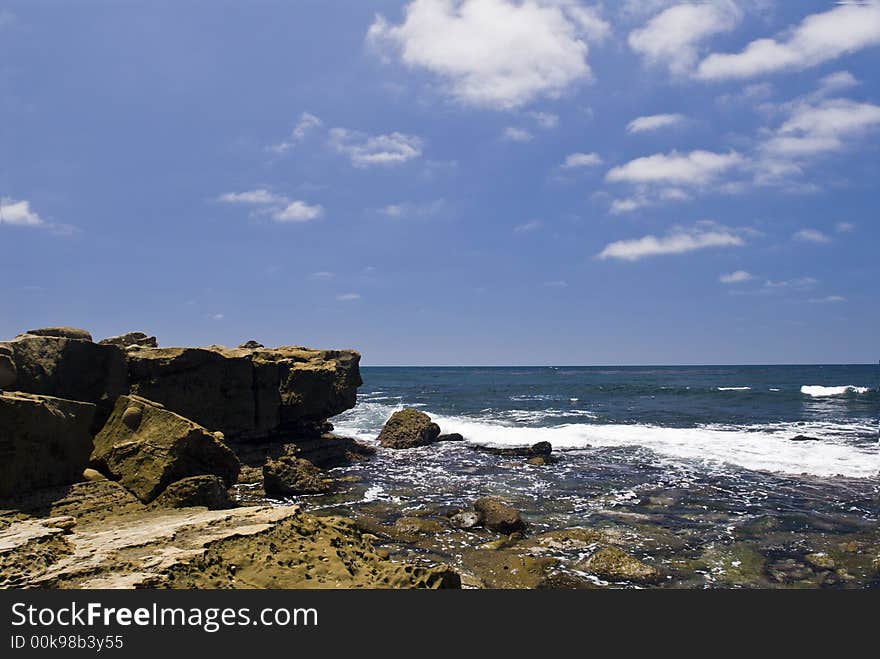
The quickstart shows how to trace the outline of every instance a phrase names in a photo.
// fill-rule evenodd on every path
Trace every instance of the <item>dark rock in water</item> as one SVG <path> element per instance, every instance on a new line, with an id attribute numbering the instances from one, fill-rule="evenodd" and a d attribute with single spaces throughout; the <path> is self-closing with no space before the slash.
<path id="1" fill-rule="evenodd" d="M 766 572 L 770 578 L 779 583 L 790 583 L 807 580 L 811 579 L 814 575 L 812 569 L 808 566 L 793 559 L 789 558 L 774 561 L 768 564 L 766 568 Z"/>
<path id="2" fill-rule="evenodd" d="M 239 461 L 230 449 L 202 426 L 146 399 L 135 396 L 120 396 L 109 419 L 99 434 L 95 437 L 92 461 L 99 470 L 110 475 L 145 503 L 151 502 L 171 483 L 190 476 L 205 475 L 217 475 L 228 486 L 235 482 L 240 468 Z M 137 408 L 141 410 L 138 425 L 131 423 Z"/>
<path id="3" fill-rule="evenodd" d="M 802 435 L 798 435 L 791 438 L 790 437 L 790 441 L 822 441 L 819 439 L 814 437 Z"/>
<path id="4" fill-rule="evenodd" d="M 552 446 L 549 442 L 543 441 L 535 444 L 529 447 L 506 447 L 480 446 L 472 446 L 473 449 L 495 455 L 511 457 L 525 457 L 529 458 L 550 456 L 552 452 Z"/>
<path id="5" fill-rule="evenodd" d="M 470 529 L 478 527 L 482 524 L 482 517 L 480 513 L 475 511 L 461 511 L 450 516 L 449 519 L 450 524 L 455 528 L 464 529 Z"/>
<path id="6" fill-rule="evenodd" d="M 484 497 L 477 500 L 474 504 L 475 511 L 480 514 L 483 526 L 500 533 L 509 534 L 523 530 L 527 527 L 520 515 L 519 511 L 503 502 L 499 497 Z"/>
<path id="7" fill-rule="evenodd" d="M 257 349 L 262 348 L 265 346 L 258 342 L 253 340 L 249 340 L 238 347 L 244 349 Z"/>
<path id="8" fill-rule="evenodd" d="M 424 446 L 436 442 L 440 432 L 439 426 L 431 421 L 429 415 L 414 409 L 404 409 L 393 414 L 385 424 L 379 436 L 378 440 L 383 447 L 397 449 L 404 449 Z"/>
<path id="9" fill-rule="evenodd" d="M 10 388 L 15 384 L 17 377 L 17 370 L 12 356 L 8 354 L 0 354 L 0 390 Z"/>
<path id="10" fill-rule="evenodd" d="M 285 456 L 305 459 L 322 470 L 349 465 L 354 462 L 365 460 L 375 454 L 376 449 L 349 438 L 326 433 L 319 436 L 296 437 L 286 441 L 273 440 L 259 441 L 231 441 L 227 444 L 235 451 L 242 464 L 261 469 L 268 460 L 277 459 Z"/>
<path id="11" fill-rule="evenodd" d="M 92 439 L 89 431 L 95 412 L 94 404 L 15 392 L 0 393 L 0 497 L 10 497 L 41 488 L 78 482 L 87 465 L 92 448 Z"/>
<path id="12" fill-rule="evenodd" d="M 438 442 L 459 442 L 464 441 L 464 437 L 459 433 L 449 433 L 447 434 L 442 434 L 437 437 L 435 441 Z"/>
<path id="13" fill-rule="evenodd" d="M 24 335 L 40 336 L 58 338 L 65 338 L 92 342 L 92 335 L 87 331 L 82 329 L 67 327 L 51 327 L 29 330 Z"/>
<path id="14" fill-rule="evenodd" d="M 207 348 L 161 348 L 149 350 L 130 351 L 126 354 L 131 392 L 163 404 L 169 409 L 213 430 L 221 431 L 229 439 L 266 439 L 280 435 L 299 435 L 303 428 L 313 427 L 355 405 L 357 388 L 362 384 L 358 367 L 360 355 L 355 351 L 315 350 L 298 347 L 284 347 L 273 349 L 229 349 L 213 345 Z"/>
<path id="15" fill-rule="evenodd" d="M 307 460 L 290 456 L 286 456 L 278 459 L 268 461 L 262 468 L 264 488 L 267 495 L 283 496 L 309 494 L 321 494 L 331 492 L 336 488 L 332 479 L 326 478 L 324 473 Z"/>
<path id="16" fill-rule="evenodd" d="M 645 563 L 631 556 L 625 552 L 615 547 L 602 547 L 579 565 L 579 569 L 588 572 L 608 581 L 628 581 L 638 583 L 657 583 L 662 577 L 660 571 L 655 567 Z"/>
<path id="17" fill-rule="evenodd" d="M 11 353 L 16 369 L 15 389 L 22 392 L 95 403 L 97 409 L 92 430 L 96 432 L 107 418 L 117 397 L 127 391 L 127 383 L 124 352 L 115 346 L 99 345 L 84 339 L 27 333 L 0 345 L 6 354 Z"/>
<path id="18" fill-rule="evenodd" d="M 130 332 L 119 336 L 109 337 L 99 341 L 99 345 L 114 345 L 124 349 L 134 345 L 142 348 L 158 348 L 158 343 L 155 336 L 149 336 L 142 332 Z"/>
<path id="19" fill-rule="evenodd" d="M 517 589 L 534 589 L 548 587 L 548 572 L 557 562 L 552 558 L 520 555 L 509 549 L 494 550 L 478 549 L 465 551 L 462 557 L 462 565 L 475 576 L 483 587 L 490 588 Z"/>
<path id="20" fill-rule="evenodd" d="M 394 527 L 397 532 L 407 535 L 415 535 L 434 534 L 443 531 L 445 527 L 437 520 L 425 519 L 417 517 L 402 517 L 395 521 Z"/>
<path id="21" fill-rule="evenodd" d="M 235 507 L 235 503 L 231 499 L 223 480 L 217 476 L 211 475 L 201 475 L 188 477 L 172 483 L 154 500 L 152 505 L 157 508 L 178 508 L 202 506 L 212 510 L 226 509 Z"/>

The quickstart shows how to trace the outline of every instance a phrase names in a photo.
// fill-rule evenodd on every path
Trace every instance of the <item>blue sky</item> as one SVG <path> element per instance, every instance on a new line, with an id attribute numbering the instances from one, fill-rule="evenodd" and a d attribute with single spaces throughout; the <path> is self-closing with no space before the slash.
<path id="1" fill-rule="evenodd" d="M 86 327 L 99 337 L 137 329 L 157 334 L 162 345 L 261 342 L 358 348 L 367 364 L 572 364 L 873 362 L 879 355 L 877 183 L 880 179 L 880 4 L 730 0 L 702 3 L 475 0 L 188 2 L 0 2 L 0 272 L 4 285 L 0 335 L 9 337 L 29 327 L 63 324 Z"/>

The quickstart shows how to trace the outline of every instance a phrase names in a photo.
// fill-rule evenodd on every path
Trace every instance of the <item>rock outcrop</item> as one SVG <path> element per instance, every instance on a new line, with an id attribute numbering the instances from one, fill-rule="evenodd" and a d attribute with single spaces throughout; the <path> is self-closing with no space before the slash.
<path id="1" fill-rule="evenodd" d="M 107 417 L 112 406 L 118 396 L 127 392 L 126 370 L 124 353 L 117 347 L 92 343 L 88 332 L 66 328 L 50 328 L 43 330 L 32 330 L 15 338 L 11 341 L 0 343 L 0 351 L 11 355 L 15 366 L 16 376 L 14 387 L 16 391 L 87 402 L 97 405 L 93 431 L 97 431 Z"/>
<path id="2" fill-rule="evenodd" d="M 655 583 L 660 580 L 661 574 L 658 569 L 631 556 L 619 548 L 607 546 L 599 549 L 583 562 L 580 567 L 583 571 L 588 572 L 608 581 L 627 581 L 637 583 Z"/>
<path id="3" fill-rule="evenodd" d="M 207 348 L 166 348 L 132 351 L 127 352 L 128 374 L 131 392 L 162 404 L 168 408 L 212 430 L 222 431 L 228 439 L 260 439 L 287 434 L 296 434 L 317 427 L 326 419 L 355 406 L 357 387 L 362 383 L 358 367 L 360 355 L 355 351 L 314 350 L 298 347 L 231 349 L 215 346 Z"/>
<path id="4" fill-rule="evenodd" d="M 307 460 L 290 456 L 285 456 L 275 460 L 269 460 L 262 468 L 264 491 L 268 496 L 281 496 L 328 493 L 335 488 L 333 481 L 325 476 L 323 472 Z"/>
<path id="5" fill-rule="evenodd" d="M 37 395 L 13 392 L 0 393 L 0 497 L 8 497 L 40 488 L 77 482 L 87 465 L 92 448 L 92 439 L 89 431 L 95 412 L 93 404 Z"/>
<path id="6" fill-rule="evenodd" d="M 12 354 L 12 350 L 4 346 L 0 350 L 0 390 L 8 389 L 14 386 L 17 378 L 17 369 Z"/>
<path id="7" fill-rule="evenodd" d="M 232 508 L 236 505 L 229 495 L 226 484 L 219 476 L 211 475 L 200 475 L 185 478 L 172 483 L 154 500 L 152 505 L 157 508 L 169 508 L 206 507 L 210 510 L 218 510 Z"/>
<path id="8" fill-rule="evenodd" d="M 153 402 L 138 396 L 120 396 L 109 419 L 94 441 L 93 465 L 119 482 L 145 503 L 153 500 L 171 483 L 190 476 L 209 475 L 219 476 L 228 487 L 235 482 L 239 469 L 239 461 L 231 450 L 203 427 Z"/>
<path id="9" fill-rule="evenodd" d="M 409 408 L 396 412 L 390 417 L 381 430 L 378 440 L 381 446 L 394 449 L 404 449 L 425 446 L 436 442 L 440 432 L 439 426 L 431 421 L 428 415 L 420 411 Z"/>
<path id="10" fill-rule="evenodd" d="M 158 342 L 156 336 L 150 336 L 142 332 L 130 332 L 119 336 L 109 337 L 99 341 L 99 345 L 113 345 L 124 349 L 133 346 L 144 348 L 158 348 Z"/>
<path id="11" fill-rule="evenodd" d="M 499 497 L 483 497 L 474 502 L 474 510 L 481 515 L 481 524 L 485 527 L 503 534 L 509 534 L 524 530 L 526 526 L 520 515 L 519 511 L 505 503 Z"/>

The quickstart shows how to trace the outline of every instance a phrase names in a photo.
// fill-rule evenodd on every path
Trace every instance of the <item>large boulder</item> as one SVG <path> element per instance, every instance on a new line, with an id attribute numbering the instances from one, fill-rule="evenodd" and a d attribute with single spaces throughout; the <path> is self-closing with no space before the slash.
<path id="1" fill-rule="evenodd" d="M 99 345 L 114 345 L 123 349 L 131 346 L 135 346 L 143 348 L 158 348 L 158 343 L 155 336 L 149 336 L 142 332 L 130 332 L 125 334 L 117 336 L 109 337 L 99 341 Z"/>
<path id="2" fill-rule="evenodd" d="M 87 465 L 92 448 L 92 439 L 89 431 L 95 412 L 94 404 L 15 392 L 0 393 L 0 497 L 9 497 L 44 487 L 69 484 L 78 481 Z"/>
<path id="3" fill-rule="evenodd" d="M 198 424 L 146 399 L 136 396 L 120 396 L 107 423 L 95 438 L 92 459 L 94 466 L 118 481 L 145 503 L 151 502 L 172 483 L 191 476 L 206 475 L 218 475 L 227 487 L 236 481 L 240 465 L 234 453 L 213 434 Z"/>
<path id="4" fill-rule="evenodd" d="M 327 478 L 324 473 L 307 460 L 290 456 L 283 456 L 275 460 L 270 460 L 262 467 L 264 490 L 268 496 L 282 496 L 326 493 L 336 489 L 333 481 Z"/>
<path id="5" fill-rule="evenodd" d="M 23 392 L 97 404 L 96 425 L 92 430 L 96 432 L 108 415 L 117 397 L 127 391 L 127 380 L 124 353 L 116 346 L 101 345 L 91 342 L 86 331 L 66 328 L 52 328 L 44 330 L 32 330 L 15 338 L 11 341 L 0 343 L 0 351 L 11 355 L 16 369 L 15 390 Z M 45 332 L 53 332 L 58 335 L 50 335 Z"/>
<path id="6" fill-rule="evenodd" d="M 229 495 L 226 484 L 220 477 L 212 475 L 200 475 L 187 477 L 171 484 L 154 500 L 152 505 L 156 508 L 165 508 L 206 507 L 210 510 L 217 510 L 233 508 L 235 504 Z"/>
<path id="7" fill-rule="evenodd" d="M 357 387 L 362 383 L 358 367 L 360 355 L 355 351 L 312 350 L 298 347 L 229 349 L 218 346 L 204 348 L 165 348 L 127 352 L 128 374 L 132 393 L 161 403 L 168 408 L 213 430 L 220 430 L 230 439 L 263 439 L 285 433 L 294 433 L 307 426 L 316 427 L 326 419 L 355 406 Z"/>
<path id="8" fill-rule="evenodd" d="M 473 505 L 475 511 L 480 514 L 483 526 L 500 533 L 507 534 L 522 531 L 526 528 L 526 524 L 521 518 L 519 511 L 503 502 L 499 497 L 484 497 L 477 500 Z"/>
<path id="9" fill-rule="evenodd" d="M 385 424 L 378 438 L 379 442 L 383 447 L 397 449 L 404 449 L 423 446 L 436 442 L 440 434 L 440 429 L 438 425 L 432 422 L 428 415 L 415 409 L 404 409 L 393 414 Z"/>

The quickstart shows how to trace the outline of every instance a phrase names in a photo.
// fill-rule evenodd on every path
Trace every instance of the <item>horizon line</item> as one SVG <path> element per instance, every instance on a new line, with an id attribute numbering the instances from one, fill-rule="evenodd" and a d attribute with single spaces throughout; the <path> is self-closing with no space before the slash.
<path id="1" fill-rule="evenodd" d="M 768 363 L 754 362 L 752 363 L 631 363 L 626 364 L 610 363 L 588 364 L 361 364 L 360 367 L 387 368 L 587 368 L 610 367 L 740 367 L 744 366 L 767 367 L 792 366 L 871 366 L 880 365 L 880 363 L 868 362 L 826 362 L 804 363 L 797 362 L 783 363 Z"/>

